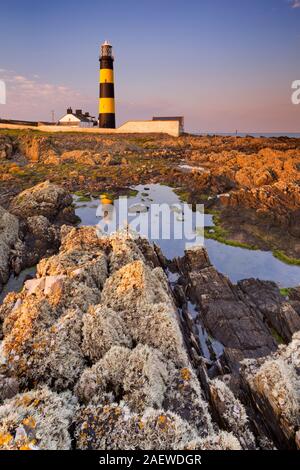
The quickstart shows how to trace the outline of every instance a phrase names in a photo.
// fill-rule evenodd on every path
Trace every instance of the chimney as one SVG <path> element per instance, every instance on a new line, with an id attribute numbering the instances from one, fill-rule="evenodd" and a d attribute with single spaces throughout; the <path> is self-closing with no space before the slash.
<path id="1" fill-rule="evenodd" d="M 71 107 L 70 106 L 67 110 L 67 114 L 72 114 L 72 112 L 73 112 Z"/>

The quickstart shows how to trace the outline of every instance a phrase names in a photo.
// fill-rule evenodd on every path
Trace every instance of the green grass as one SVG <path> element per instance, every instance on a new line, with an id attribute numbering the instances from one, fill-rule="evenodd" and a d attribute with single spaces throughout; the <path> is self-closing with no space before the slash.
<path id="1" fill-rule="evenodd" d="M 190 195 L 189 191 L 179 189 L 175 189 L 175 194 L 179 197 L 181 202 L 189 202 L 189 199 Z M 169 186 L 171 186 L 170 183 Z"/>
<path id="2" fill-rule="evenodd" d="M 258 249 L 256 246 L 248 244 L 234 240 L 231 240 L 227 238 L 227 232 L 219 226 L 214 226 L 216 227 L 205 227 L 204 232 L 206 240 L 207 239 L 212 239 L 217 241 L 223 244 L 235 247 L 243 248 L 244 249 L 253 250 L 253 251 Z M 215 230 L 211 233 L 210 230 Z"/>
<path id="3" fill-rule="evenodd" d="M 273 338 L 275 339 L 278 344 L 285 344 L 285 342 L 281 335 L 273 328 L 270 328 Z"/>
<path id="4" fill-rule="evenodd" d="M 290 257 L 280 250 L 274 250 L 273 252 L 273 256 L 283 262 L 287 264 L 293 265 L 300 266 L 300 259 Z"/>
<path id="5" fill-rule="evenodd" d="M 212 211 L 206 212 L 213 215 L 214 227 L 205 227 L 205 238 L 213 239 L 219 242 L 230 246 L 237 247 L 254 251 L 259 249 L 257 246 L 229 239 L 229 235 L 227 231 L 221 227 L 220 211 L 210 210 Z M 279 250 L 273 250 L 273 256 L 286 264 L 300 266 L 300 259 L 290 257 L 286 255 L 283 251 Z M 214 231 L 210 233 L 210 230 L 214 230 Z"/>
<path id="6" fill-rule="evenodd" d="M 213 215 L 213 219 L 214 225 L 213 227 L 205 227 L 204 232 L 206 239 L 212 239 L 224 244 L 235 247 L 252 250 L 256 250 L 259 249 L 255 246 L 234 240 L 229 239 L 229 235 L 227 231 L 221 227 L 220 211 L 211 210 L 209 213 Z"/>
<path id="7" fill-rule="evenodd" d="M 86 195 L 83 191 L 77 191 L 74 193 L 78 198 L 77 202 L 87 202 L 91 201 L 91 200 L 90 196 Z"/>
<path id="8" fill-rule="evenodd" d="M 291 289 L 292 288 L 281 288 L 280 291 L 281 295 L 285 297 L 289 296 Z"/>

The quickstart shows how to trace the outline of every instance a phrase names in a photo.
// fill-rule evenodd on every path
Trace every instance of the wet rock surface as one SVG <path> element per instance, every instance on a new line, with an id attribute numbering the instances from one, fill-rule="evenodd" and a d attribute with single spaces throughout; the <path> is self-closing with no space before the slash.
<path id="1" fill-rule="evenodd" d="M 204 249 L 189 251 L 172 266 L 179 273 L 174 284 L 169 284 L 166 274 L 171 267 L 146 240 L 142 240 L 127 232 L 104 236 L 91 227 L 74 228 L 62 226 L 60 252 L 41 261 L 37 269 L 37 278 L 25 282 L 22 292 L 9 294 L 0 308 L 3 338 L 1 345 L 0 405 L 0 448 L 104 449 L 215 449 L 295 448 L 298 444 L 299 424 L 299 370 L 299 334 L 292 331 L 297 328 L 296 310 L 286 311 L 291 301 L 279 296 L 274 285 L 253 280 L 244 281 L 235 286 L 214 270 Z M 204 358 L 196 326 L 201 320 L 209 333 L 222 343 L 224 348 L 217 357 Z M 288 345 L 278 347 L 270 327 L 281 328 L 285 321 L 288 325 L 285 338 Z M 184 314 L 183 304 L 193 299 L 199 308 L 197 314 Z M 262 289 L 266 302 L 259 301 Z M 271 323 L 271 311 L 275 320 Z"/>
<path id="2" fill-rule="evenodd" d="M 265 356 L 275 350 L 277 345 L 265 321 L 261 311 L 239 294 L 239 290 L 223 275 L 217 272 L 215 268 L 211 265 L 205 249 L 199 248 L 186 252 L 184 259 L 180 259 L 179 266 L 186 292 L 191 300 L 196 304 L 198 311 L 194 319 L 195 324 L 200 319 L 213 337 L 223 344 L 228 361 L 232 368 L 238 367 L 241 358 Z"/>
<path id="3" fill-rule="evenodd" d="M 299 440 L 300 418 L 299 412 L 300 406 L 299 386 L 300 346 L 300 335 L 297 331 L 289 345 L 279 347 L 278 351 L 270 356 L 254 361 L 247 361 L 243 364 L 241 374 L 245 384 L 250 394 L 252 401 L 258 412 L 265 417 L 264 424 L 277 446 L 283 448 L 300 449 Z"/>

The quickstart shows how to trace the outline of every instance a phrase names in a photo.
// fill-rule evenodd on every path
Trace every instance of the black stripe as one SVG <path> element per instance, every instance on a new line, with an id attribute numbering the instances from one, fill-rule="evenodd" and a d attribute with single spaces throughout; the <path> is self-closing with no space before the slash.
<path id="1" fill-rule="evenodd" d="M 113 59 L 111 58 L 107 58 L 105 57 L 100 59 L 100 68 L 103 69 L 113 69 Z"/>
<path id="2" fill-rule="evenodd" d="M 114 83 L 100 83 L 100 97 L 103 98 L 114 98 Z"/>
<path id="3" fill-rule="evenodd" d="M 115 114 L 113 113 L 103 113 L 99 114 L 99 127 L 102 128 L 109 128 L 113 129 L 116 127 L 115 122 Z"/>

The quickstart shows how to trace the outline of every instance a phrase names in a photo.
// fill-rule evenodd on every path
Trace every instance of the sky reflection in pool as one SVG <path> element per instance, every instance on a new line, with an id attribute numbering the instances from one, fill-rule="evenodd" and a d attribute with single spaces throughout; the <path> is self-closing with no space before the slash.
<path id="1" fill-rule="evenodd" d="M 276 282 L 282 287 L 292 287 L 300 284 L 300 266 L 295 266 L 286 264 L 275 258 L 271 252 L 266 252 L 258 250 L 254 251 L 232 246 L 226 245 L 211 239 L 205 239 L 205 247 L 208 252 L 211 261 L 218 271 L 226 275 L 235 283 L 239 280 L 253 277 L 265 280 L 271 280 Z M 138 191 L 137 196 L 131 197 L 129 199 L 130 204 L 144 204 L 149 206 L 153 203 L 160 204 L 164 203 L 169 204 L 180 204 L 180 200 L 171 187 L 156 184 L 151 185 L 140 185 L 133 188 Z M 99 220 L 96 215 L 97 208 L 100 203 L 97 199 L 89 202 L 78 202 L 78 198 L 74 196 L 76 207 L 76 213 L 82 220 L 81 225 L 94 225 L 98 224 Z M 177 256 L 182 256 L 185 248 L 186 240 L 172 240 L 155 239 L 154 241 L 160 246 L 165 256 L 170 259 Z M 209 215 L 205 215 L 205 226 L 213 226 L 212 217 Z"/>

